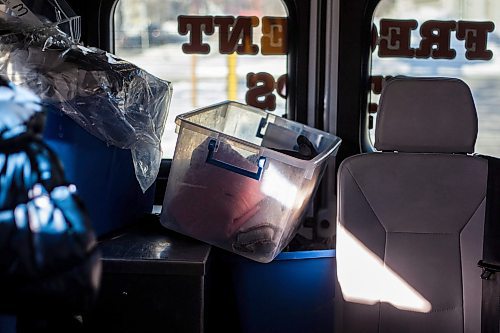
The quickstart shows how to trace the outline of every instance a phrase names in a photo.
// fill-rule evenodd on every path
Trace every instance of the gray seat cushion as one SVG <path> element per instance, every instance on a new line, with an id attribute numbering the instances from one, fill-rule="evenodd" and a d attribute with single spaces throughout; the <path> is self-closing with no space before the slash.
<path id="1" fill-rule="evenodd" d="M 375 148 L 385 152 L 358 155 L 347 159 L 340 165 L 338 177 L 337 258 L 337 293 L 336 314 L 337 332 L 348 333 L 370 332 L 385 333 L 415 332 L 430 333 L 479 333 L 481 325 L 481 272 L 476 263 L 482 258 L 488 165 L 486 160 L 461 153 L 473 153 L 477 134 L 477 115 L 470 90 L 464 82 L 458 79 L 397 77 L 387 83 L 382 91 L 377 120 Z"/>
<path id="2" fill-rule="evenodd" d="M 386 84 L 382 90 L 377 117 L 375 147 L 382 151 L 419 152 L 468 153 L 474 152 L 474 146 L 477 135 L 477 117 L 473 99 L 470 89 L 462 80 L 451 78 L 419 78 L 395 77 Z"/>
<path id="3" fill-rule="evenodd" d="M 340 165 L 338 177 L 338 196 L 337 265 L 339 286 L 336 319 L 339 325 L 337 332 L 403 332 L 478 333 L 480 328 L 481 289 L 480 270 L 476 264 L 482 256 L 482 245 L 487 175 L 487 164 L 484 159 L 463 155 L 395 153 L 372 153 L 349 158 Z"/>

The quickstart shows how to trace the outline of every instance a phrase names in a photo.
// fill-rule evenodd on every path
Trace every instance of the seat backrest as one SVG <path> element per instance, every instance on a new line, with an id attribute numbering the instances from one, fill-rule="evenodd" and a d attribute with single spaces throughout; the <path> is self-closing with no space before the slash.
<path id="1" fill-rule="evenodd" d="M 378 111 L 375 147 L 381 152 L 357 155 L 346 159 L 339 168 L 338 179 L 337 256 L 336 332 L 377 332 L 480 333 L 481 315 L 481 272 L 476 263 L 482 258 L 487 178 L 487 163 L 484 159 L 466 154 L 473 153 L 477 134 L 477 117 L 471 92 L 464 82 L 457 79 L 396 77 L 387 83 L 382 92 Z"/>

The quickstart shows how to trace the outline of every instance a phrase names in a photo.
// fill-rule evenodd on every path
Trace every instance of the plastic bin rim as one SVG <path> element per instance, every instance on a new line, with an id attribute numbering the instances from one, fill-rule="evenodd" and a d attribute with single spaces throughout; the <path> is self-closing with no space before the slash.
<path id="1" fill-rule="evenodd" d="M 245 145 L 259 151 L 261 156 L 271 157 L 284 162 L 288 162 L 288 164 L 305 169 L 315 168 L 320 162 L 329 157 L 338 149 L 342 141 L 339 137 L 330 133 L 302 124 L 298 123 L 310 131 L 320 133 L 332 139 L 333 143 L 329 148 L 319 154 L 314 158 L 310 160 L 302 160 L 285 154 L 244 140 L 221 132 L 203 125 L 190 121 L 188 118 L 195 114 L 205 111 L 208 108 L 213 108 L 228 104 L 235 104 L 243 107 L 244 108 L 257 113 L 262 113 L 263 111 L 257 108 L 236 102 L 230 101 L 226 101 L 181 114 L 176 116 L 176 123 L 180 128 L 185 127 L 198 132 L 201 130 L 206 133 L 215 133 L 214 138 L 225 137 L 231 140 Z M 291 120 L 285 119 L 285 120 L 293 122 Z"/>
<path id="2" fill-rule="evenodd" d="M 215 130 L 200 124 L 192 122 L 188 119 L 194 115 L 206 111 L 207 109 L 211 109 L 220 107 L 224 105 L 235 105 L 242 108 L 255 113 L 263 115 L 264 114 L 268 114 L 273 116 L 277 118 L 281 118 L 287 122 L 295 123 L 301 125 L 306 129 L 312 132 L 320 133 L 327 137 L 331 137 L 332 141 L 339 140 L 341 139 L 338 136 L 322 130 L 288 119 L 267 112 L 255 107 L 238 102 L 229 100 L 225 101 L 203 107 L 187 112 L 180 114 L 176 116 L 175 123 L 180 126 L 180 122 L 182 121 L 216 132 Z"/>
<path id="3" fill-rule="evenodd" d="M 272 261 L 289 260 L 299 260 L 308 259 L 331 258 L 336 258 L 336 249 L 331 249 L 329 250 L 316 250 L 302 251 L 282 252 L 276 256 L 276 258 Z"/>
<path id="4" fill-rule="evenodd" d="M 264 147 L 252 143 L 205 127 L 188 121 L 186 123 L 183 119 L 183 124 L 178 127 L 185 128 L 200 133 L 202 133 L 209 137 L 219 140 L 222 138 L 226 138 L 230 140 L 254 149 L 254 150 L 259 152 L 259 156 L 273 159 L 304 170 L 305 174 L 305 178 L 310 179 L 316 167 L 332 155 L 337 150 L 341 143 L 341 139 L 337 137 L 335 143 L 329 148 L 310 160 L 304 160 Z M 175 160 L 175 153 L 174 158 Z"/>

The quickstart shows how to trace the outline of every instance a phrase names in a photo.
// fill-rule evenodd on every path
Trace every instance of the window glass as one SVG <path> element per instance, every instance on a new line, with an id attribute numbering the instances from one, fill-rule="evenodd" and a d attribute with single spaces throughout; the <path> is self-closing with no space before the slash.
<path id="1" fill-rule="evenodd" d="M 287 42 L 286 38 L 287 26 L 287 15 L 282 0 L 120 0 L 116 9 L 114 18 L 115 40 L 115 54 L 135 64 L 160 78 L 170 81 L 173 85 L 173 94 L 164 135 L 162 141 L 163 158 L 172 158 L 177 136 L 175 132 L 175 117 L 179 114 L 226 100 L 233 100 L 256 106 L 279 115 L 286 115 Z"/>
<path id="2" fill-rule="evenodd" d="M 500 0 L 382 0 L 377 8 L 374 16 L 372 64 L 371 72 L 372 80 L 368 110 L 370 114 L 369 129 L 372 142 L 374 138 L 375 114 L 380 92 L 387 77 L 397 75 L 424 76 L 442 76 L 457 77 L 465 81 L 472 91 L 478 113 L 479 129 L 476 152 L 489 155 L 500 156 L 500 81 L 500 34 L 495 28 L 495 23 L 500 21 Z"/>

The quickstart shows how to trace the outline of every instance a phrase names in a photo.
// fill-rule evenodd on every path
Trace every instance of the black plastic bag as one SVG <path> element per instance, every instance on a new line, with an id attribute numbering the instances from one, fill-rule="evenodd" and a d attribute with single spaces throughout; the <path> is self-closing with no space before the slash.
<path id="1" fill-rule="evenodd" d="M 3 79 L 0 79 L 0 295 L 0 311 L 10 313 L 22 313 L 33 312 L 39 315 L 45 313 L 81 313 L 91 305 L 98 291 L 101 271 L 100 255 L 97 249 L 96 239 L 83 205 L 77 196 L 75 186 L 67 183 L 58 158 L 40 138 L 43 127 L 44 116 L 33 97 L 27 92 L 15 87 Z"/>

